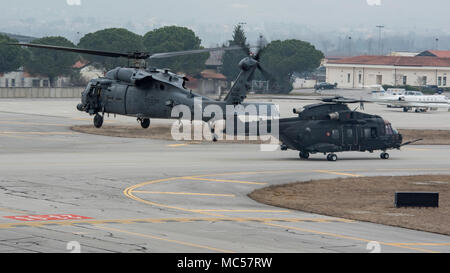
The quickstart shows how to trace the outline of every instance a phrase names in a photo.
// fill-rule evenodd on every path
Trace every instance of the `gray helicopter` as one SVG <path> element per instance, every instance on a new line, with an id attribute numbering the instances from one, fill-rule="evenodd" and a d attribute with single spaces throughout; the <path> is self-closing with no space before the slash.
<path id="1" fill-rule="evenodd" d="M 150 54 L 145 52 L 122 53 L 48 45 L 24 43 L 11 43 L 11 45 L 39 48 L 118 58 L 126 58 L 135 65 L 128 67 L 118 67 L 107 72 L 105 76 L 91 80 L 82 93 L 81 103 L 77 105 L 77 109 L 94 116 L 93 123 L 96 128 L 102 127 L 105 114 L 122 115 L 136 117 L 142 127 L 147 129 L 150 125 L 150 118 L 172 119 L 172 108 L 178 105 L 185 105 L 194 110 L 194 99 L 201 99 L 203 108 L 214 103 L 223 109 L 228 105 L 249 105 L 243 103 L 247 93 L 251 88 L 251 83 L 256 69 L 260 70 L 263 75 L 270 77 L 269 73 L 262 68 L 259 61 L 262 50 L 262 45 L 256 53 L 252 53 L 248 45 L 171 52 Z M 167 69 L 147 68 L 147 60 L 208 52 L 218 50 L 236 50 L 243 49 L 248 55 L 239 62 L 240 72 L 229 92 L 222 102 L 195 93 L 185 87 L 187 77 L 173 73 Z M 203 121 L 211 120 L 211 117 L 202 117 Z M 190 119 L 194 119 L 193 114 Z"/>

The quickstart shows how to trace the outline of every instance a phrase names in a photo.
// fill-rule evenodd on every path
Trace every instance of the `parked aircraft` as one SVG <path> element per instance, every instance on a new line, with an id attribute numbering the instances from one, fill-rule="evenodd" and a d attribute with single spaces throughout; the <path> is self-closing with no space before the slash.
<path id="1" fill-rule="evenodd" d="M 436 110 L 439 108 L 443 108 L 448 109 L 450 106 L 450 101 L 446 96 L 442 95 L 425 95 L 419 91 L 407 91 L 403 89 L 389 89 L 386 91 L 372 91 L 372 101 L 382 105 L 386 105 L 390 108 L 402 108 L 405 113 L 411 110 L 415 109 L 415 112 L 425 112 L 431 110 Z"/>

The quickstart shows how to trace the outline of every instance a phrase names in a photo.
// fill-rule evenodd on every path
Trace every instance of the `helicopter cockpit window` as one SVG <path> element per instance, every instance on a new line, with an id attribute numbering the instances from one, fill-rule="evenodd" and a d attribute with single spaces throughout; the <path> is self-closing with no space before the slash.
<path id="1" fill-rule="evenodd" d="M 89 90 L 88 88 L 88 95 L 92 97 L 97 96 L 99 96 L 101 92 L 101 86 L 90 84 L 92 85 L 88 86 Z"/>
<path id="2" fill-rule="evenodd" d="M 83 91 L 88 92 L 92 89 L 91 88 L 92 84 L 90 82 L 86 87 L 87 88 Z"/>
<path id="3" fill-rule="evenodd" d="M 395 128 L 391 126 L 393 133 L 393 134 L 398 135 L 399 134 L 397 130 L 396 128 L 395 130 Z"/>
<path id="4" fill-rule="evenodd" d="M 390 124 L 386 124 L 385 127 L 386 135 L 391 135 L 393 134 L 393 130 L 391 125 Z"/>

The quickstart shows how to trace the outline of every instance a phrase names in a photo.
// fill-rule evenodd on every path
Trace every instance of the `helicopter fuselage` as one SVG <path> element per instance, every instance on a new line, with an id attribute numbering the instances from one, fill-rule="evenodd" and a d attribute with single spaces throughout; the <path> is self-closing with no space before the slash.
<path id="1" fill-rule="evenodd" d="M 399 148 L 403 137 L 381 118 L 369 118 L 363 120 L 351 122 L 327 121 L 312 121 L 292 120 L 288 121 L 284 120 L 280 120 L 280 139 L 288 148 L 311 153 L 323 153 L 349 151 L 366 151 L 383 150 Z"/>
<path id="2" fill-rule="evenodd" d="M 372 152 L 376 150 L 381 150 L 384 152 L 389 149 L 399 149 L 402 144 L 402 135 L 395 130 L 390 123 L 379 116 L 353 111 L 343 104 L 317 104 L 307 106 L 305 110 L 299 113 L 298 117 L 282 119 L 279 120 L 279 130 L 280 138 L 283 150 L 291 149 L 300 151 L 300 157 L 308 158 L 309 154 L 322 153 L 326 154 L 331 153 L 349 151 L 367 151 Z"/>
<path id="3" fill-rule="evenodd" d="M 92 79 L 82 94 L 82 102 L 77 106 L 78 110 L 84 111 L 92 115 L 99 113 L 107 113 L 144 118 L 171 118 L 171 111 L 174 106 L 180 104 L 193 108 L 194 102 L 193 98 L 201 96 L 192 92 L 184 87 L 185 82 L 185 78 L 167 71 L 158 70 L 148 71 L 129 68 L 117 68 L 108 72 L 104 78 Z M 202 99 L 211 100 L 203 96 Z"/>

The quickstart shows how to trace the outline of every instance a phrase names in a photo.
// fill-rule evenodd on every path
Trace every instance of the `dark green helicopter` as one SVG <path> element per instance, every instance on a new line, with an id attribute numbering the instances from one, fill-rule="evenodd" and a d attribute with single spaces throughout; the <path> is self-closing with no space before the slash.
<path id="1" fill-rule="evenodd" d="M 261 67 L 259 60 L 263 47 L 261 41 L 257 51 L 253 53 L 247 45 L 234 46 L 223 48 L 214 48 L 150 54 L 146 52 L 123 53 L 84 49 L 38 44 L 12 43 L 11 45 L 39 48 L 118 58 L 119 57 L 127 58 L 133 65 L 129 67 L 119 67 L 107 72 L 105 76 L 91 80 L 82 93 L 81 103 L 77 105 L 77 109 L 94 116 L 93 122 L 95 127 L 99 128 L 102 126 L 105 114 L 115 114 L 136 117 L 143 128 L 149 128 L 151 118 L 173 119 L 182 117 L 172 117 L 172 109 L 178 105 L 186 105 L 191 109 L 192 116 L 187 118 L 193 120 L 195 98 L 202 100 L 202 108 L 214 104 L 225 110 L 226 105 L 249 105 L 242 102 L 251 88 L 251 83 L 257 68 L 264 75 L 270 75 Z M 217 101 L 207 97 L 198 95 L 185 87 L 186 77 L 173 73 L 166 69 L 147 68 L 147 60 L 208 52 L 216 50 L 236 50 L 238 49 L 244 50 L 248 56 L 241 60 L 239 64 L 241 71 L 227 95 L 223 101 Z M 202 117 L 203 121 L 210 121 L 211 117 Z M 259 103 L 250 103 L 255 106 Z"/>
<path id="2" fill-rule="evenodd" d="M 337 97 L 319 99 L 322 103 L 308 105 L 301 109 L 293 109 L 293 112 L 299 116 L 297 117 L 278 119 L 279 129 L 279 139 L 281 143 L 281 150 L 298 150 L 301 159 L 308 159 L 311 154 L 322 153 L 327 156 L 328 161 L 337 161 L 337 152 L 356 151 L 364 152 L 368 151 L 372 153 L 377 150 L 381 150 L 380 159 L 389 159 L 389 155 L 386 151 L 390 149 L 399 149 L 404 146 L 418 141 L 422 139 L 402 143 L 403 137 L 390 123 L 377 115 L 372 115 L 349 109 L 347 103 L 360 103 L 362 107 L 364 102 L 369 102 L 371 101 L 358 100 L 335 96 Z M 246 123 L 245 127 L 248 136 L 248 128 L 256 124 Z M 273 121 L 267 124 L 268 131 L 272 131 L 271 129 Z M 259 123 L 255 126 L 259 127 Z"/>

